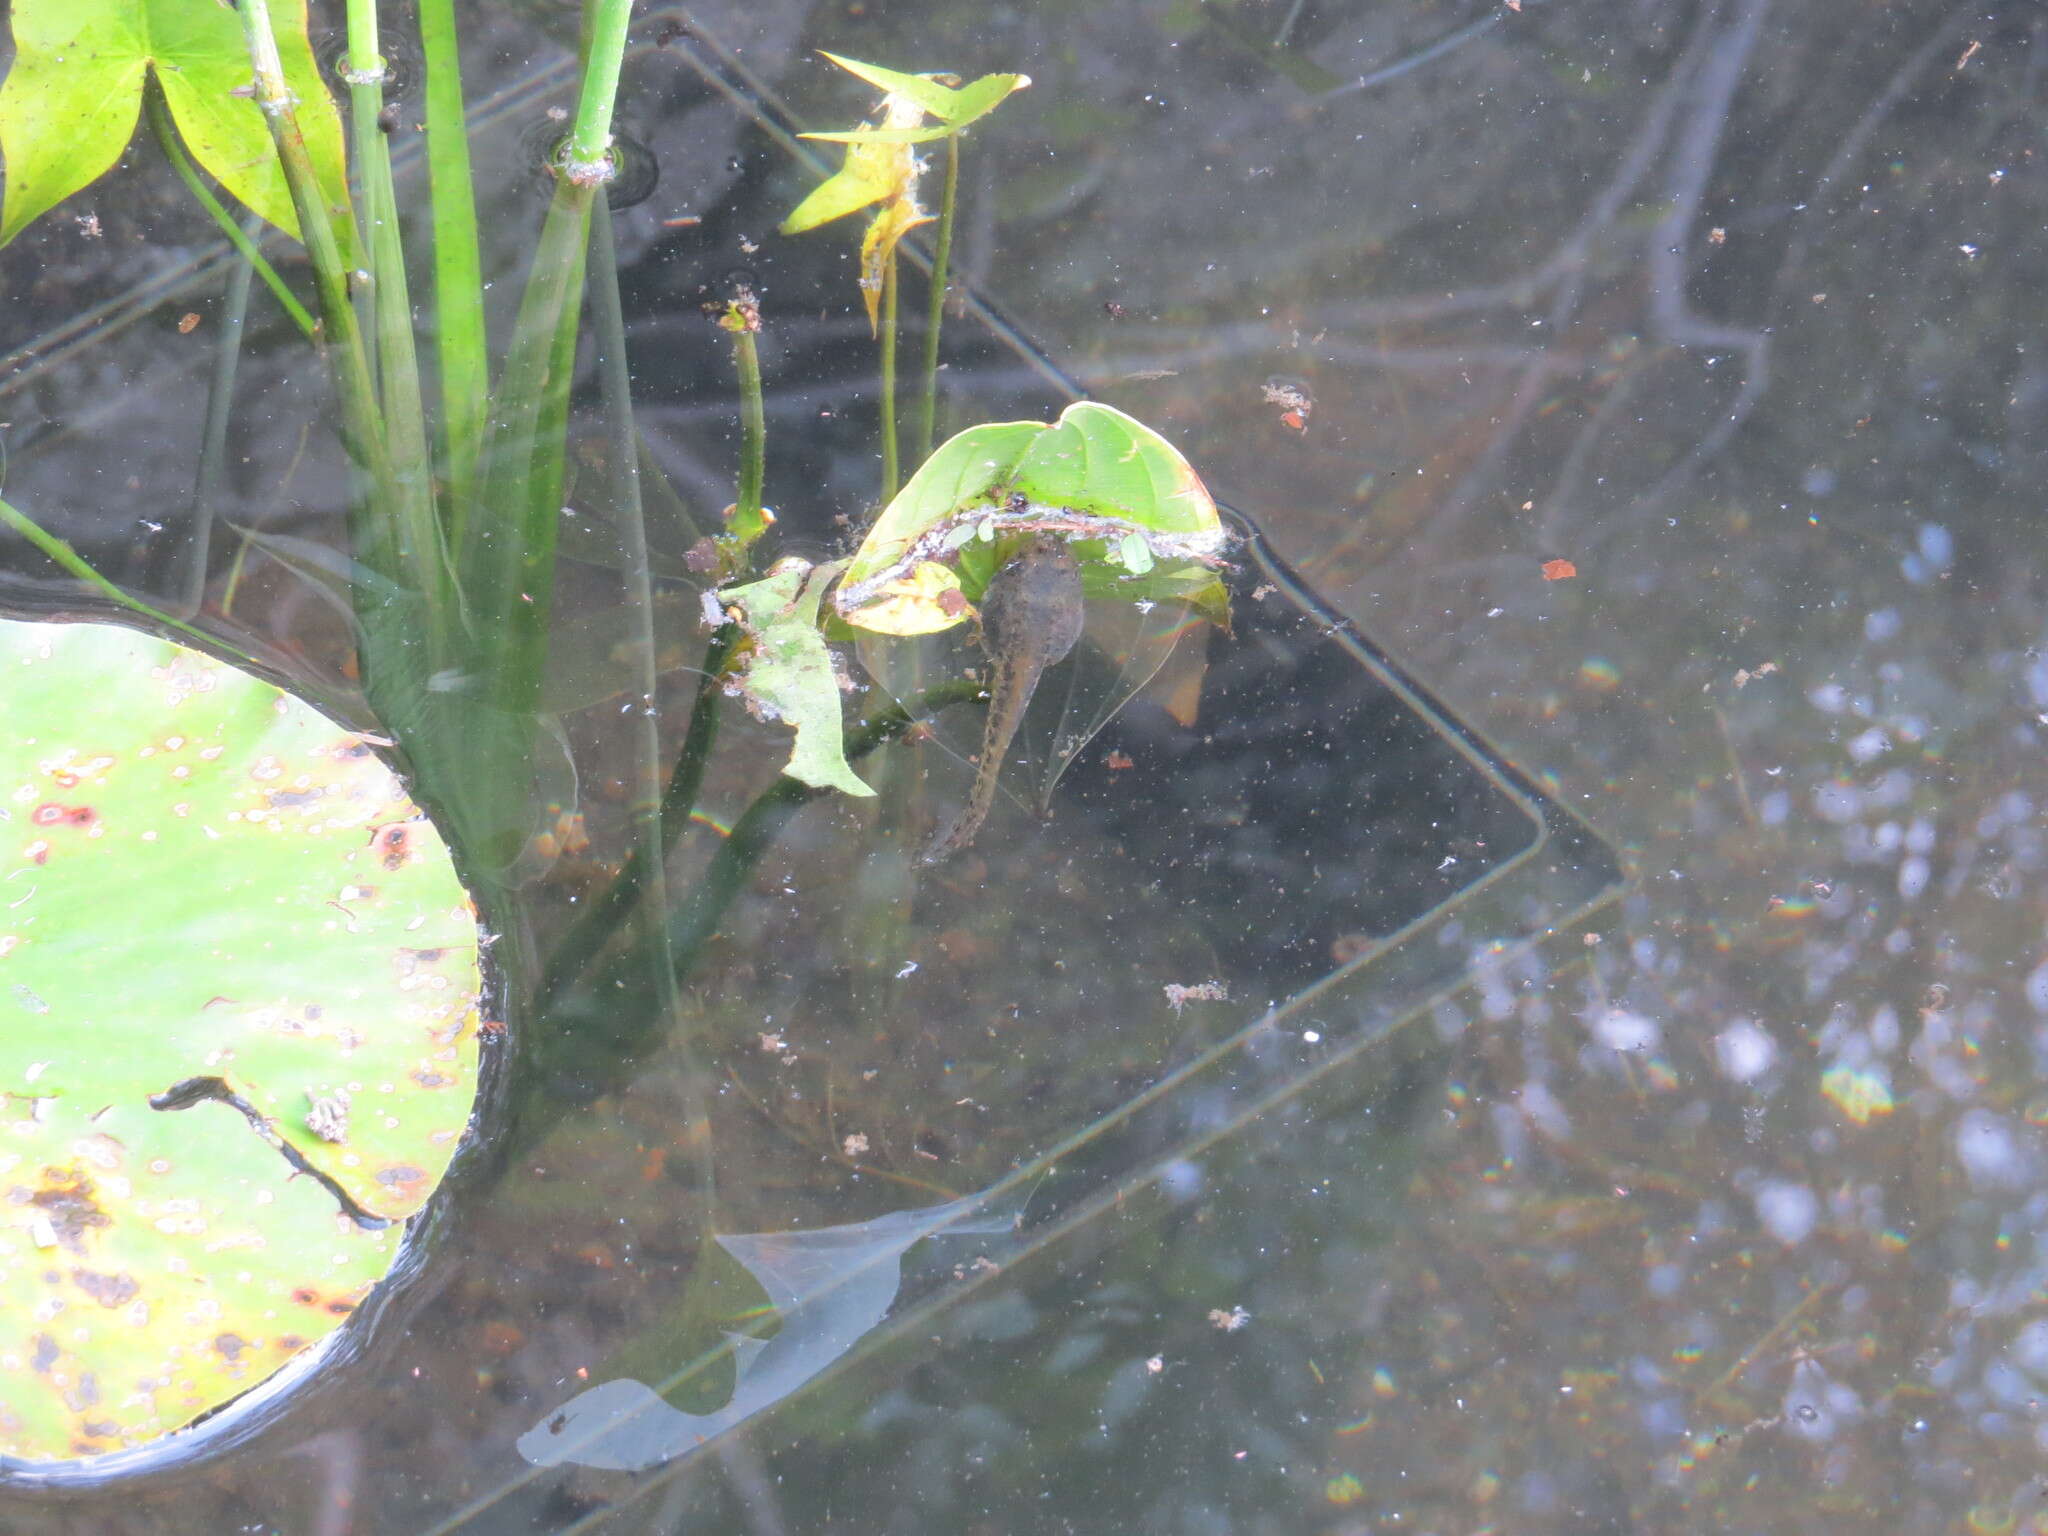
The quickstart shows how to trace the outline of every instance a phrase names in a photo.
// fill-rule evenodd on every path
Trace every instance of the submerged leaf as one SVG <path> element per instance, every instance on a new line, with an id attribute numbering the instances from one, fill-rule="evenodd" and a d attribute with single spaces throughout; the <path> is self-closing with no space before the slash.
<path id="1" fill-rule="evenodd" d="M 1017 1217 L 992 1211 L 987 1195 L 975 1195 L 948 1203 L 898 1212 L 861 1223 L 807 1230 L 717 1235 L 714 1241 L 752 1276 L 770 1300 L 777 1329 L 771 1340 L 738 1331 L 727 1334 L 734 1384 L 725 1404 L 707 1412 L 681 1412 L 653 1387 L 623 1376 L 590 1388 L 552 1410 L 516 1442 L 519 1454 L 534 1466 L 575 1465 L 634 1471 L 667 1462 L 787 1398 L 838 1361 L 886 1318 L 902 1285 L 903 1256 L 918 1242 L 936 1237 L 1003 1234 L 1015 1228 Z M 661 1384 L 670 1397 L 689 1382 L 680 1371 Z"/>
<path id="2" fill-rule="evenodd" d="M 854 774 L 845 756 L 839 676 L 818 626 L 818 609 L 826 577 L 800 558 L 783 560 L 763 579 L 720 591 L 719 601 L 742 609 L 742 623 L 750 643 L 742 651 L 742 671 L 731 687 L 760 719 L 785 720 L 795 729 L 795 739 L 785 772 L 804 783 L 864 797 L 875 792 Z"/>
<path id="3" fill-rule="evenodd" d="M 114 165 L 134 134 L 146 81 L 153 74 L 192 157 L 258 216 L 296 237 L 300 227 L 263 113 L 244 90 L 252 74 L 242 24 L 233 7 L 193 0 L 16 0 L 11 9 L 15 56 L 0 94 L 0 153 L 5 157 L 6 188 L 0 215 L 0 244 L 5 244 L 42 213 L 89 185 Z M 355 259 L 339 118 L 308 43 L 305 0 L 274 0 L 271 21 L 288 82 L 297 98 L 296 116 L 348 261 Z"/>

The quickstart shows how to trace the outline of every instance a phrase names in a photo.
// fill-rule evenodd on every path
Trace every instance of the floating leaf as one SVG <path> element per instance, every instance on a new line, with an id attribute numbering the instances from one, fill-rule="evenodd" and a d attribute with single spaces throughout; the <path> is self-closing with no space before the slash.
<path id="1" fill-rule="evenodd" d="M 732 686 L 760 719 L 789 721 L 796 737 L 785 773 L 817 788 L 836 788 L 854 796 L 870 796 L 875 792 L 854 774 L 844 754 L 839 676 L 818 626 L 818 608 L 828 573 L 815 573 L 807 561 L 785 558 L 764 579 L 720 591 L 719 601 L 742 609 L 742 622 L 750 643 L 742 653 L 742 671 Z"/>
<path id="2" fill-rule="evenodd" d="M 91 1456 L 155 1439 L 245 1391 L 338 1327 L 394 1262 L 401 1219 L 417 1212 L 448 1166 L 473 1109 L 478 1061 L 479 927 L 440 838 L 369 744 L 278 689 L 207 656 L 115 625 L 0 622 L 0 881 L 11 895 L 0 909 L 0 1170 L 15 1193 L 0 1209 L 0 1453 L 38 1460 Z"/>
<path id="3" fill-rule="evenodd" d="M 154 76 L 189 151 L 231 194 L 264 219 L 296 237 L 300 228 L 262 110 L 245 92 L 252 73 L 242 23 L 234 7 L 203 0 L 13 0 L 14 61 L 0 90 L 0 153 L 5 157 L 6 187 L 0 211 L 0 244 L 112 168 L 133 137 L 147 80 Z M 348 261 L 355 261 L 339 118 L 308 43 L 305 0 L 273 0 L 270 16 L 286 77 L 297 99 L 296 116 Z"/>

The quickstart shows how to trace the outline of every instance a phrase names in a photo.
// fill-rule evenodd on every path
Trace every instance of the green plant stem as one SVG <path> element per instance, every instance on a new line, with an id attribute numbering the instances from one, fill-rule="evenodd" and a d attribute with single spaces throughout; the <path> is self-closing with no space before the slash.
<path id="1" fill-rule="evenodd" d="M 765 475 L 765 409 L 757 343 L 753 329 L 735 331 L 735 357 L 740 393 L 742 433 L 741 458 L 732 531 L 750 543 L 765 529 L 762 498 Z"/>
<path id="2" fill-rule="evenodd" d="M 463 522 L 474 500 L 478 459 L 485 428 L 488 390 L 488 355 L 480 251 L 453 0 L 420 0 L 418 23 L 425 75 L 424 97 L 433 242 L 435 338 L 439 368 L 450 547 L 461 547 Z"/>
<path id="3" fill-rule="evenodd" d="M 249 237 L 207 186 L 183 150 L 162 98 L 161 91 L 152 77 L 147 86 L 145 97 L 151 131 L 178 177 L 219 226 L 224 235 L 261 278 L 296 325 L 310 339 L 316 338 L 317 328 L 315 320 L 288 287 Z"/>
<path id="4" fill-rule="evenodd" d="M 782 775 L 749 805 L 710 861 L 687 902 L 677 909 L 670 922 L 672 956 L 681 976 L 688 974 L 704 944 L 714 935 L 728 907 L 788 820 L 806 804 L 833 792 Z M 848 761 L 857 761 L 905 733 L 920 714 L 979 696 L 982 688 L 978 679 L 962 678 L 938 686 L 918 700 L 915 712 L 898 703 L 847 732 L 845 751 Z"/>
<path id="5" fill-rule="evenodd" d="M 227 434 L 251 291 L 254 264 L 244 257 L 234 264 L 223 302 L 213 373 L 210 379 L 200 458 L 193 491 L 193 531 L 184 554 L 190 573 L 182 607 L 187 618 L 198 611 L 204 598 L 215 509 L 224 483 Z M 248 218 L 252 232 L 262 227 L 253 214 Z"/>
<path id="6" fill-rule="evenodd" d="M 267 0 L 238 0 L 256 83 L 256 95 L 280 157 L 314 275 L 321 313 L 321 329 L 341 406 L 341 432 L 348 456 L 382 490 L 394 479 L 384 440 L 383 425 L 362 336 L 352 308 L 341 249 L 291 105 L 292 97 L 282 71 L 269 18 Z M 398 539 L 359 506 L 354 517 L 357 557 L 380 574 L 394 577 L 400 566 Z"/>
<path id="7" fill-rule="evenodd" d="M 898 317 L 898 255 L 892 247 L 885 268 L 880 344 L 880 399 L 879 406 L 882 456 L 883 460 L 881 502 L 885 506 L 894 498 L 900 482 L 896 411 L 896 360 Z"/>
<path id="8" fill-rule="evenodd" d="M 929 305 L 923 351 L 923 388 L 920 411 L 917 462 L 921 464 L 931 453 L 935 439 L 937 380 L 941 330 L 946 296 L 959 173 L 959 133 L 954 132 L 946 138 L 947 156 L 939 221 L 929 283 Z"/>
<path id="9" fill-rule="evenodd" d="M 94 587 L 115 603 L 193 638 L 209 649 L 220 643 L 191 625 L 132 596 L 102 575 L 65 540 L 44 530 L 39 524 L 4 500 L 0 500 L 0 519 L 68 573 Z"/>
<path id="10" fill-rule="evenodd" d="M 567 143 L 566 162 L 572 178 L 580 167 L 595 167 L 608 164 L 613 113 L 631 14 L 631 0 L 593 0 L 586 13 L 589 29 L 583 81 L 576 113 Z"/>
<path id="11" fill-rule="evenodd" d="M 410 296 L 387 135 L 381 130 L 384 67 L 373 0 L 348 0 L 348 70 L 351 108 L 350 123 L 364 214 L 369 283 L 358 287 L 357 306 L 367 310 L 366 353 L 375 375 L 393 473 L 382 515 L 396 521 L 412 578 L 424 599 L 429 659 L 437 670 L 454 660 L 453 629 L 458 611 L 436 508 Z"/>
<path id="12" fill-rule="evenodd" d="M 805 803 L 830 793 L 783 775 L 761 793 L 736 822 L 683 906 L 671 917 L 671 957 L 679 979 L 686 977 L 703 942 L 711 935 L 748 874 L 790 816 Z M 536 998 L 539 1011 L 561 998 L 582 978 L 634 910 L 646 875 L 637 850 L 613 881 L 556 946 Z M 731 625 L 714 637 L 684 748 L 663 803 L 664 826 L 671 838 L 687 820 L 709 758 L 720 692 L 719 673 L 740 632 Z M 924 714 L 981 696 L 980 680 L 960 677 L 929 689 L 909 707 L 897 703 L 847 731 L 847 759 L 857 761 L 904 734 Z"/>
<path id="13" fill-rule="evenodd" d="M 656 998 L 664 1032 L 680 1034 L 683 1008 L 666 920 L 670 902 L 664 854 L 668 844 L 663 825 L 658 667 L 653 626 L 652 559 L 646 536 L 623 315 L 619 292 L 611 209 L 600 202 L 592 222 L 593 281 L 591 287 L 604 413 L 608 428 L 615 520 L 621 534 L 624 574 L 640 620 L 639 641 L 637 791 L 629 809 L 637 828 L 636 850 L 646 873 L 647 902 L 642 909 L 641 933 L 654 971 Z M 692 1070 L 685 1073 L 686 1141 L 695 1158 L 698 1187 L 710 1199 L 716 1190 L 708 1107 L 702 1096 L 703 1071 L 697 1068 L 689 1040 L 677 1042 Z"/>
<path id="14" fill-rule="evenodd" d="M 663 836 L 659 854 L 665 856 L 691 818 L 717 735 L 723 670 L 742 631 L 728 624 L 714 634 L 706 650 L 702 673 L 676 765 L 664 791 L 658 813 Z M 653 862 L 644 845 L 635 848 L 613 880 L 584 910 L 558 941 L 538 990 L 537 1005 L 543 1007 L 584 971 L 636 908 Z"/>

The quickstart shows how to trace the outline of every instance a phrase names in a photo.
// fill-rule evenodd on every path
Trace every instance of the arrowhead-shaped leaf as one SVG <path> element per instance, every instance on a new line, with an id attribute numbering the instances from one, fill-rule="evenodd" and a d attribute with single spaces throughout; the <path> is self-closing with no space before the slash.
<path id="1" fill-rule="evenodd" d="M 163 91 L 173 119 L 192 156 L 238 200 L 269 222 L 297 237 L 297 217 L 262 112 L 245 92 L 252 77 L 241 21 L 233 7 L 206 0 L 14 0 L 11 21 L 16 57 L 0 90 L 0 154 L 4 154 L 6 186 L 0 209 L 0 244 L 111 169 L 132 139 L 146 82 L 153 74 Z M 347 257 L 355 260 L 340 123 L 307 39 L 305 0 L 274 0 L 271 21 L 288 79 L 297 97 L 296 115 Z"/>
<path id="2" fill-rule="evenodd" d="M 1017 74 L 994 74 L 983 76 L 963 87 L 950 87 L 928 76 L 906 74 L 820 50 L 828 60 L 885 92 L 907 98 L 955 131 L 985 115 L 1010 94 L 1031 84 L 1028 76 Z"/>

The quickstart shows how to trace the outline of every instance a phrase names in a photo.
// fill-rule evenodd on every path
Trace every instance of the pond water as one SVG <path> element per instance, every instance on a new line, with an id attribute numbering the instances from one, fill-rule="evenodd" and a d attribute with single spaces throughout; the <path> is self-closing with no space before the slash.
<path id="1" fill-rule="evenodd" d="M 876 497 L 875 370 L 848 224 L 784 238 L 773 227 L 813 183 L 786 130 L 850 123 L 870 102 L 818 49 L 910 69 L 1023 70 L 1033 81 L 966 140 L 942 419 L 1050 419 L 1078 393 L 1122 408 L 1170 438 L 1233 513 L 1232 629 L 1192 636 L 1076 756 L 1037 819 L 1027 772 L 957 859 L 923 869 L 915 850 L 964 794 L 981 716 L 963 703 L 860 764 L 880 795 L 754 810 L 787 737 L 731 707 L 667 881 L 686 915 L 756 831 L 761 857 L 697 929 L 670 1027 L 631 965 L 496 997 L 511 1027 L 475 1142 L 417 1230 L 404 1277 L 354 1318 L 315 1376 L 201 1445 L 116 1476 L 0 1465 L 0 1527 L 16 1532 L 1321 1531 L 2048 1531 L 2048 885 L 2044 555 L 2048 17 L 2031 4 L 1796 6 L 1781 0 L 1249 0 L 1097 6 L 755 2 L 639 14 L 621 108 L 657 179 L 612 225 L 656 556 L 660 727 L 672 755 L 696 699 L 704 640 L 685 552 L 731 498 L 739 428 L 729 349 L 702 309 L 742 277 L 759 294 L 777 547 L 818 558 L 845 550 Z M 200 612 L 281 672 L 344 694 L 347 624 L 307 578 L 311 548 L 341 549 L 348 483 L 322 373 L 258 294 L 204 534 L 192 511 L 229 267 L 151 148 L 3 251 L 7 492 L 125 585 Z M 578 368 L 552 703 L 567 747 L 554 781 L 591 836 L 527 889 L 515 919 L 545 948 L 601 890 L 626 846 L 636 716 L 596 358 Z M 525 157 L 574 90 L 572 10 L 464 7 L 495 329 L 507 324 L 546 199 Z M 1108 683 L 1139 647 L 1100 624 L 1038 707 Z M 0 541 L 10 606 L 87 608 L 21 545 Z"/>

